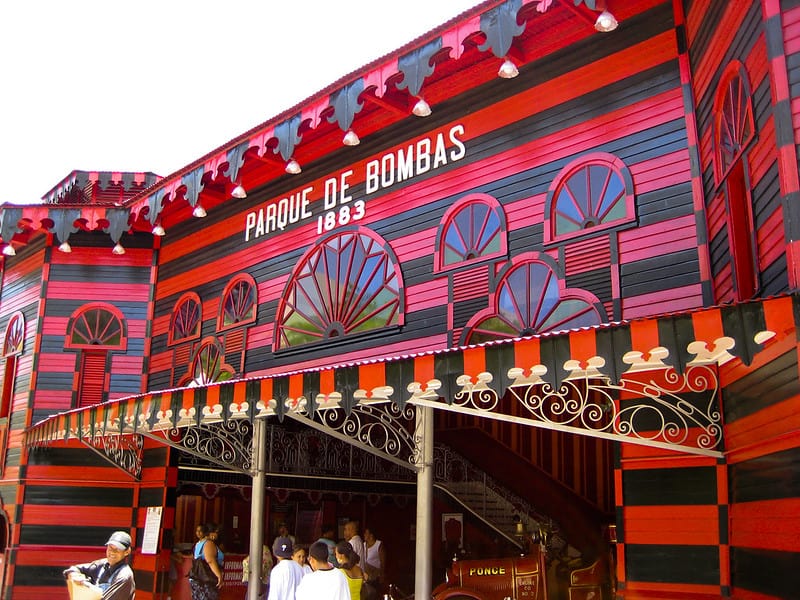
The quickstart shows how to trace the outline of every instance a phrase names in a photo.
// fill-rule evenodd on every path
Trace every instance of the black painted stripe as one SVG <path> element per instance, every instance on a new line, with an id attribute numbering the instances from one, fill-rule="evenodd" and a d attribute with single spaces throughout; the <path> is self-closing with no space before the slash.
<path id="1" fill-rule="evenodd" d="M 729 466 L 729 477 L 732 502 L 736 503 L 758 501 L 797 498 L 800 497 L 800 448 L 794 448 L 759 457 Z"/>
<path id="2" fill-rule="evenodd" d="M 652 469 L 636 469 L 623 471 L 623 501 L 626 506 L 702 505 L 717 505 L 717 484 L 716 469 L 712 467 L 684 467 L 686 468 Z"/>

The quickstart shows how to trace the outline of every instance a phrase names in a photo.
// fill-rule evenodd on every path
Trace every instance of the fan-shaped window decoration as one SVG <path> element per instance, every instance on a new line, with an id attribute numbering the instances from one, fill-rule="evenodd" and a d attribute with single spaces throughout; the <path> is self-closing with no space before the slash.
<path id="1" fill-rule="evenodd" d="M 438 269 L 444 269 L 467 262 L 507 254 L 506 222 L 504 213 L 497 200 L 486 194 L 475 194 L 467 197 L 452 206 L 445 214 L 437 234 L 436 251 L 436 264 Z"/>
<path id="2" fill-rule="evenodd" d="M 127 332 L 125 319 L 117 308 L 108 304 L 95 303 L 86 305 L 77 310 L 70 318 L 67 327 L 65 348 L 79 349 L 74 385 L 75 394 L 74 401 L 76 406 L 88 406 L 102 402 L 107 399 L 109 384 L 108 372 L 110 365 L 109 355 L 111 351 L 125 350 L 127 345 Z"/>
<path id="3" fill-rule="evenodd" d="M 228 365 L 224 363 L 224 357 L 220 343 L 216 338 L 207 338 L 200 344 L 191 364 L 189 374 L 189 381 L 184 384 L 192 387 L 201 386 L 216 382 L 229 380 L 233 377 L 234 373 L 233 369 Z"/>
<path id="4" fill-rule="evenodd" d="M 83 307 L 72 316 L 68 324 L 66 344 L 66 348 L 111 349 L 125 349 L 127 341 L 127 335 L 125 322 L 120 312 L 113 306 L 104 304 L 91 304 Z"/>
<path id="5" fill-rule="evenodd" d="M 550 226 L 545 228 L 545 242 L 587 235 L 620 224 L 631 222 L 635 219 L 635 209 L 632 178 L 624 163 L 612 155 L 599 153 L 573 161 L 563 169 L 550 188 L 546 202 L 545 214 L 549 215 Z"/>
<path id="6" fill-rule="evenodd" d="M 169 335 L 171 343 L 183 342 L 199 338 L 201 334 L 202 316 L 202 308 L 198 294 L 194 293 L 186 293 L 178 300 L 173 311 L 172 316 Z"/>
<path id="7" fill-rule="evenodd" d="M 722 180 L 754 136 L 754 125 L 752 103 L 748 81 L 743 65 L 737 61 L 733 61 L 726 69 L 721 78 L 714 106 L 714 145 L 715 173 L 718 183 Z"/>
<path id="8" fill-rule="evenodd" d="M 223 294 L 219 312 L 217 330 L 223 330 L 255 321 L 257 301 L 256 286 L 252 277 L 243 274 L 234 278 L 227 286 Z"/>
<path id="9" fill-rule="evenodd" d="M 537 334 L 599 324 L 603 321 L 602 304 L 586 291 L 563 289 L 559 280 L 549 264 L 535 260 L 531 260 L 512 267 L 502 278 L 496 290 L 493 307 L 476 315 L 468 325 L 462 338 L 464 343 L 478 343 L 491 340 Z"/>
<path id="10" fill-rule="evenodd" d="M 297 265 L 287 287 L 278 310 L 278 326 L 276 330 L 276 349 L 280 349 L 403 324 L 402 280 L 396 257 L 385 241 L 369 230 L 359 229 L 335 233 L 325 238 L 307 252 Z"/>
<path id="11" fill-rule="evenodd" d="M 25 330 L 25 320 L 22 313 L 18 312 L 12 315 L 7 325 L 4 339 L 3 354 L 5 361 L 2 377 L 2 390 L 0 390 L 0 419 L 6 419 L 10 414 L 12 405 L 16 379 L 18 358 L 23 350 Z M 4 452 L 5 441 L 0 438 L 0 453 Z M 4 466 L 0 462 L 0 469 Z"/>
<path id="12" fill-rule="evenodd" d="M 22 354 L 25 331 L 25 322 L 23 314 L 18 312 L 11 317 L 7 326 L 4 341 L 3 356 L 7 357 L 13 355 Z"/>

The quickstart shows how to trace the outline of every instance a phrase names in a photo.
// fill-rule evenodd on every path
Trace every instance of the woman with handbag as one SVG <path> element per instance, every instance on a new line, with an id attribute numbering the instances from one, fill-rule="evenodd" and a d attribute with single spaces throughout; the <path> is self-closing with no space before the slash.
<path id="1" fill-rule="evenodd" d="M 222 568 L 223 555 L 214 540 L 209 537 L 209 533 L 212 529 L 216 532 L 216 526 L 200 525 L 198 529 L 199 540 L 194 546 L 192 567 L 189 574 L 189 578 L 192 594 L 192 600 L 218 600 L 223 581 Z"/>

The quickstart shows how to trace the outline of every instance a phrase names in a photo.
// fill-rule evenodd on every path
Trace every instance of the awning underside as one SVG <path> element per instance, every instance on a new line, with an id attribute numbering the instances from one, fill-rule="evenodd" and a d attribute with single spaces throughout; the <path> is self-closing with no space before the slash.
<path id="1" fill-rule="evenodd" d="M 722 438 L 720 392 L 725 386 L 723 365 L 736 365 L 746 370 L 764 348 L 796 344 L 797 296 L 783 296 L 760 301 L 706 309 L 561 333 L 305 371 L 229 381 L 198 388 L 185 388 L 153 392 L 53 415 L 28 429 L 26 442 L 30 447 L 75 438 L 98 447 L 101 438 L 143 434 L 232 420 L 291 416 L 320 421 L 319 416 L 334 408 L 349 416 L 355 407 L 390 402 L 401 408 L 410 403 L 527 425 L 719 457 Z"/>

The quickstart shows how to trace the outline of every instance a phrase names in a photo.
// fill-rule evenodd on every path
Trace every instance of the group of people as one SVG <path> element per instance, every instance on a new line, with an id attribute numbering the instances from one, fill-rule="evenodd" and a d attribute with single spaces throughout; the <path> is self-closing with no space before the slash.
<path id="1" fill-rule="evenodd" d="M 374 600 L 379 598 L 386 562 L 384 545 L 369 529 L 365 530 L 363 540 L 359 534 L 359 524 L 352 520 L 344 526 L 344 540 L 336 542 L 333 526 L 323 526 L 321 537 L 307 549 L 297 545 L 285 526 L 281 527 L 271 549 L 263 547 L 260 577 L 248 582 L 250 569 L 246 557 L 243 566 L 243 580 L 250 585 L 260 585 L 264 600 Z M 100 600 L 133 600 L 135 593 L 134 573 L 128 563 L 132 544 L 130 535 L 122 530 L 112 534 L 106 543 L 106 557 L 92 562 L 71 566 L 63 574 L 72 584 L 93 587 Z M 218 600 L 223 583 L 223 567 L 224 555 L 218 544 L 218 527 L 213 524 L 197 525 L 195 532 L 197 540 L 192 551 L 192 568 L 188 576 L 192 600 Z"/>
<path id="2" fill-rule="evenodd" d="M 371 600 L 378 598 L 385 564 L 385 553 L 382 542 L 376 539 L 369 530 L 364 531 L 366 542 L 358 535 L 358 522 L 352 521 L 346 524 L 344 530 L 345 539 L 337 543 L 334 539 L 334 527 L 323 526 L 320 538 L 306 549 L 295 544 L 295 540 L 285 527 L 281 527 L 271 549 L 277 563 L 268 572 L 262 571 L 261 579 L 264 586 L 263 599 L 268 600 Z M 269 554 L 265 546 L 264 555 Z"/>

